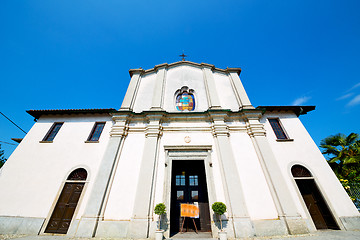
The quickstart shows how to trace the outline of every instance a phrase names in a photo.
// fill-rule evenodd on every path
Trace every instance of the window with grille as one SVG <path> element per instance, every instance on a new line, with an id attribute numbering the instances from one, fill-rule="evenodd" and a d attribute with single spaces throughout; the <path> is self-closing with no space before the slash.
<path id="1" fill-rule="evenodd" d="M 89 137 L 87 141 L 93 142 L 95 141 L 99 141 L 99 139 L 105 125 L 105 122 L 96 122 L 94 126 Z"/>
<path id="2" fill-rule="evenodd" d="M 288 138 L 280 123 L 279 119 L 275 118 L 277 119 L 268 119 L 272 128 L 273 128 L 273 130 L 278 140 L 279 139 L 288 139 Z"/>
<path id="3" fill-rule="evenodd" d="M 63 124 L 64 123 L 54 123 L 47 134 L 46 135 L 42 141 L 48 142 L 52 142 L 59 131 Z"/>

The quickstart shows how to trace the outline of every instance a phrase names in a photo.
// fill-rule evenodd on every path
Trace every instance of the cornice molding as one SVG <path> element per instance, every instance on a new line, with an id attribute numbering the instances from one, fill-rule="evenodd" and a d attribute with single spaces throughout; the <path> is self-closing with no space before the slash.
<path id="1" fill-rule="evenodd" d="M 168 151 L 184 151 L 199 150 L 208 151 L 212 150 L 212 145 L 164 145 L 164 149 Z"/>
<path id="2" fill-rule="evenodd" d="M 134 74 L 140 74 L 141 75 L 145 73 L 145 70 L 141 68 L 137 69 L 129 69 L 129 73 L 131 78 Z"/>
<path id="3" fill-rule="evenodd" d="M 189 61 L 177 61 L 179 62 L 169 63 L 171 64 L 165 63 L 157 65 L 153 68 L 145 70 L 141 68 L 137 69 L 130 69 L 129 72 L 131 77 L 134 73 L 145 74 L 152 73 L 157 71 L 157 69 L 162 67 L 169 68 L 178 66 L 183 65 L 198 67 L 202 68 L 204 67 L 209 68 L 213 71 L 216 71 L 224 73 L 237 72 L 235 73 L 240 74 L 241 70 L 241 68 L 225 68 L 227 69 L 216 68 L 214 65 L 205 63 L 197 63 Z"/>

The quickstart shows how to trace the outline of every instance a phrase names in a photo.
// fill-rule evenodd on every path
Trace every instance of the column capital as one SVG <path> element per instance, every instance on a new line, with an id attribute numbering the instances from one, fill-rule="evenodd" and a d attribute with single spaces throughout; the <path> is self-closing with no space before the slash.
<path id="1" fill-rule="evenodd" d="M 260 122 L 260 118 L 262 117 L 262 113 L 259 111 L 253 111 L 249 112 L 244 112 L 243 114 L 243 118 L 246 122 L 246 124 L 247 132 L 250 137 L 259 136 L 266 136 L 266 132 L 264 126 L 265 125 Z"/>
<path id="2" fill-rule="evenodd" d="M 129 124 L 130 120 L 132 117 L 132 115 L 128 114 L 130 115 L 113 115 L 112 119 L 115 122 L 110 132 L 110 136 L 113 137 L 117 136 L 120 137 L 126 137 L 128 133 L 129 128 Z"/>
<path id="3" fill-rule="evenodd" d="M 228 136 L 230 135 L 229 130 L 229 128 L 225 122 L 225 118 L 229 115 L 225 112 L 211 112 L 209 113 L 212 121 L 212 133 L 214 137 L 221 136 Z"/>
<path id="4" fill-rule="evenodd" d="M 146 119 L 148 122 L 148 123 L 145 130 L 145 136 L 148 137 L 160 137 L 162 134 L 162 126 L 161 122 L 163 118 L 164 114 L 165 113 L 147 113 L 146 115 Z"/>

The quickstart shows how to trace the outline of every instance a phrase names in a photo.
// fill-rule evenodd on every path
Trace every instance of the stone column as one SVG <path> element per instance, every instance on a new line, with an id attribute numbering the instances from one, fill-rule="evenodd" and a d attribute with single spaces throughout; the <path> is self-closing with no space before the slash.
<path id="1" fill-rule="evenodd" d="M 279 215 L 280 219 L 285 221 L 289 234 L 301 234 L 309 232 L 305 222 L 297 211 L 296 206 L 289 190 L 285 182 L 285 178 L 283 175 L 266 137 L 266 133 L 262 123 L 258 120 L 261 116 L 261 112 L 257 111 L 243 113 L 246 121 L 247 121 L 247 127 L 248 133 L 252 140 L 265 176 L 268 182 L 269 188 Z"/>
<path id="2" fill-rule="evenodd" d="M 132 219 L 129 226 L 128 234 L 127 238 L 148 238 L 150 234 L 149 232 L 151 219 L 152 219 L 152 213 L 153 195 L 156 181 L 155 177 L 157 168 L 158 154 L 158 146 L 161 135 L 161 119 L 163 115 L 159 113 L 152 114 L 148 114 L 147 117 L 149 122 L 146 128 L 145 134 L 146 138 L 144 146 L 144 149 L 138 181 Z"/>
<path id="3" fill-rule="evenodd" d="M 254 232 L 252 224 L 247 210 L 243 191 L 233 152 L 229 138 L 229 132 L 228 127 L 224 121 L 227 113 L 213 113 L 212 111 L 211 115 L 213 122 L 213 133 L 219 154 L 219 160 L 220 162 L 224 189 L 227 196 L 229 215 L 229 222 L 233 224 L 235 238 L 253 236 Z"/>
<path id="4" fill-rule="evenodd" d="M 201 64 L 203 73 L 205 86 L 209 105 L 209 109 L 221 109 L 221 105 L 220 102 L 216 89 L 215 82 L 213 76 L 212 68 L 215 66 L 203 63 Z"/>
<path id="5" fill-rule="evenodd" d="M 151 110 L 158 110 L 156 111 L 162 110 L 163 105 L 164 89 L 167 66 L 169 65 L 165 64 L 161 64 L 163 65 L 157 65 L 156 68 L 157 70 L 156 81 L 153 96 L 151 108 Z"/>
<path id="6" fill-rule="evenodd" d="M 120 110 L 125 110 L 132 111 L 134 104 L 136 96 L 140 81 L 141 75 L 144 71 L 143 69 L 130 69 L 129 72 L 131 76 L 131 80 L 130 82 L 126 93 L 122 104 Z"/>
<path id="7" fill-rule="evenodd" d="M 230 79 L 234 92 L 239 104 L 240 108 L 240 110 L 243 109 L 254 109 L 254 108 L 251 103 L 245 90 L 241 81 L 239 77 L 241 70 L 240 68 L 227 68 L 226 70 Z"/>
<path id="8" fill-rule="evenodd" d="M 119 158 L 120 153 L 119 151 L 120 147 L 124 140 L 127 135 L 129 115 L 123 115 L 121 116 L 114 116 L 115 123 L 110 133 L 110 138 L 104 155 L 102 160 L 97 174 L 93 184 L 92 190 L 83 215 L 80 220 L 78 227 L 75 231 L 75 236 L 80 237 L 95 237 L 98 221 L 101 220 L 101 212 L 103 212 L 103 208 L 109 185 L 113 171 L 115 171 L 114 167 Z"/>

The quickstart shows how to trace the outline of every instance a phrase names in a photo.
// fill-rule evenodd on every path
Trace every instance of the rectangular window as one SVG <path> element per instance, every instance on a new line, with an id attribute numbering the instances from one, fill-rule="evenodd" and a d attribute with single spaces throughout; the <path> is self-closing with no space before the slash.
<path id="1" fill-rule="evenodd" d="M 277 119 L 268 119 L 271 125 L 271 127 L 272 127 L 277 138 L 278 139 L 288 139 L 288 138 L 285 133 L 280 123 L 279 119 L 275 118 Z"/>
<path id="2" fill-rule="evenodd" d="M 42 141 L 48 142 L 52 142 L 55 137 L 63 124 L 64 123 L 54 123 L 47 134 L 46 135 Z"/>
<path id="3" fill-rule="evenodd" d="M 181 175 L 176 175 L 176 186 L 185 186 L 185 176 Z"/>
<path id="4" fill-rule="evenodd" d="M 184 191 L 177 191 L 177 200 L 184 200 Z"/>
<path id="5" fill-rule="evenodd" d="M 198 176 L 196 175 L 192 176 L 189 176 L 189 185 L 192 186 L 198 186 Z"/>
<path id="6" fill-rule="evenodd" d="M 99 141 L 99 139 L 105 125 L 105 122 L 96 122 L 91 132 L 90 136 L 89 136 L 87 141 Z"/>

